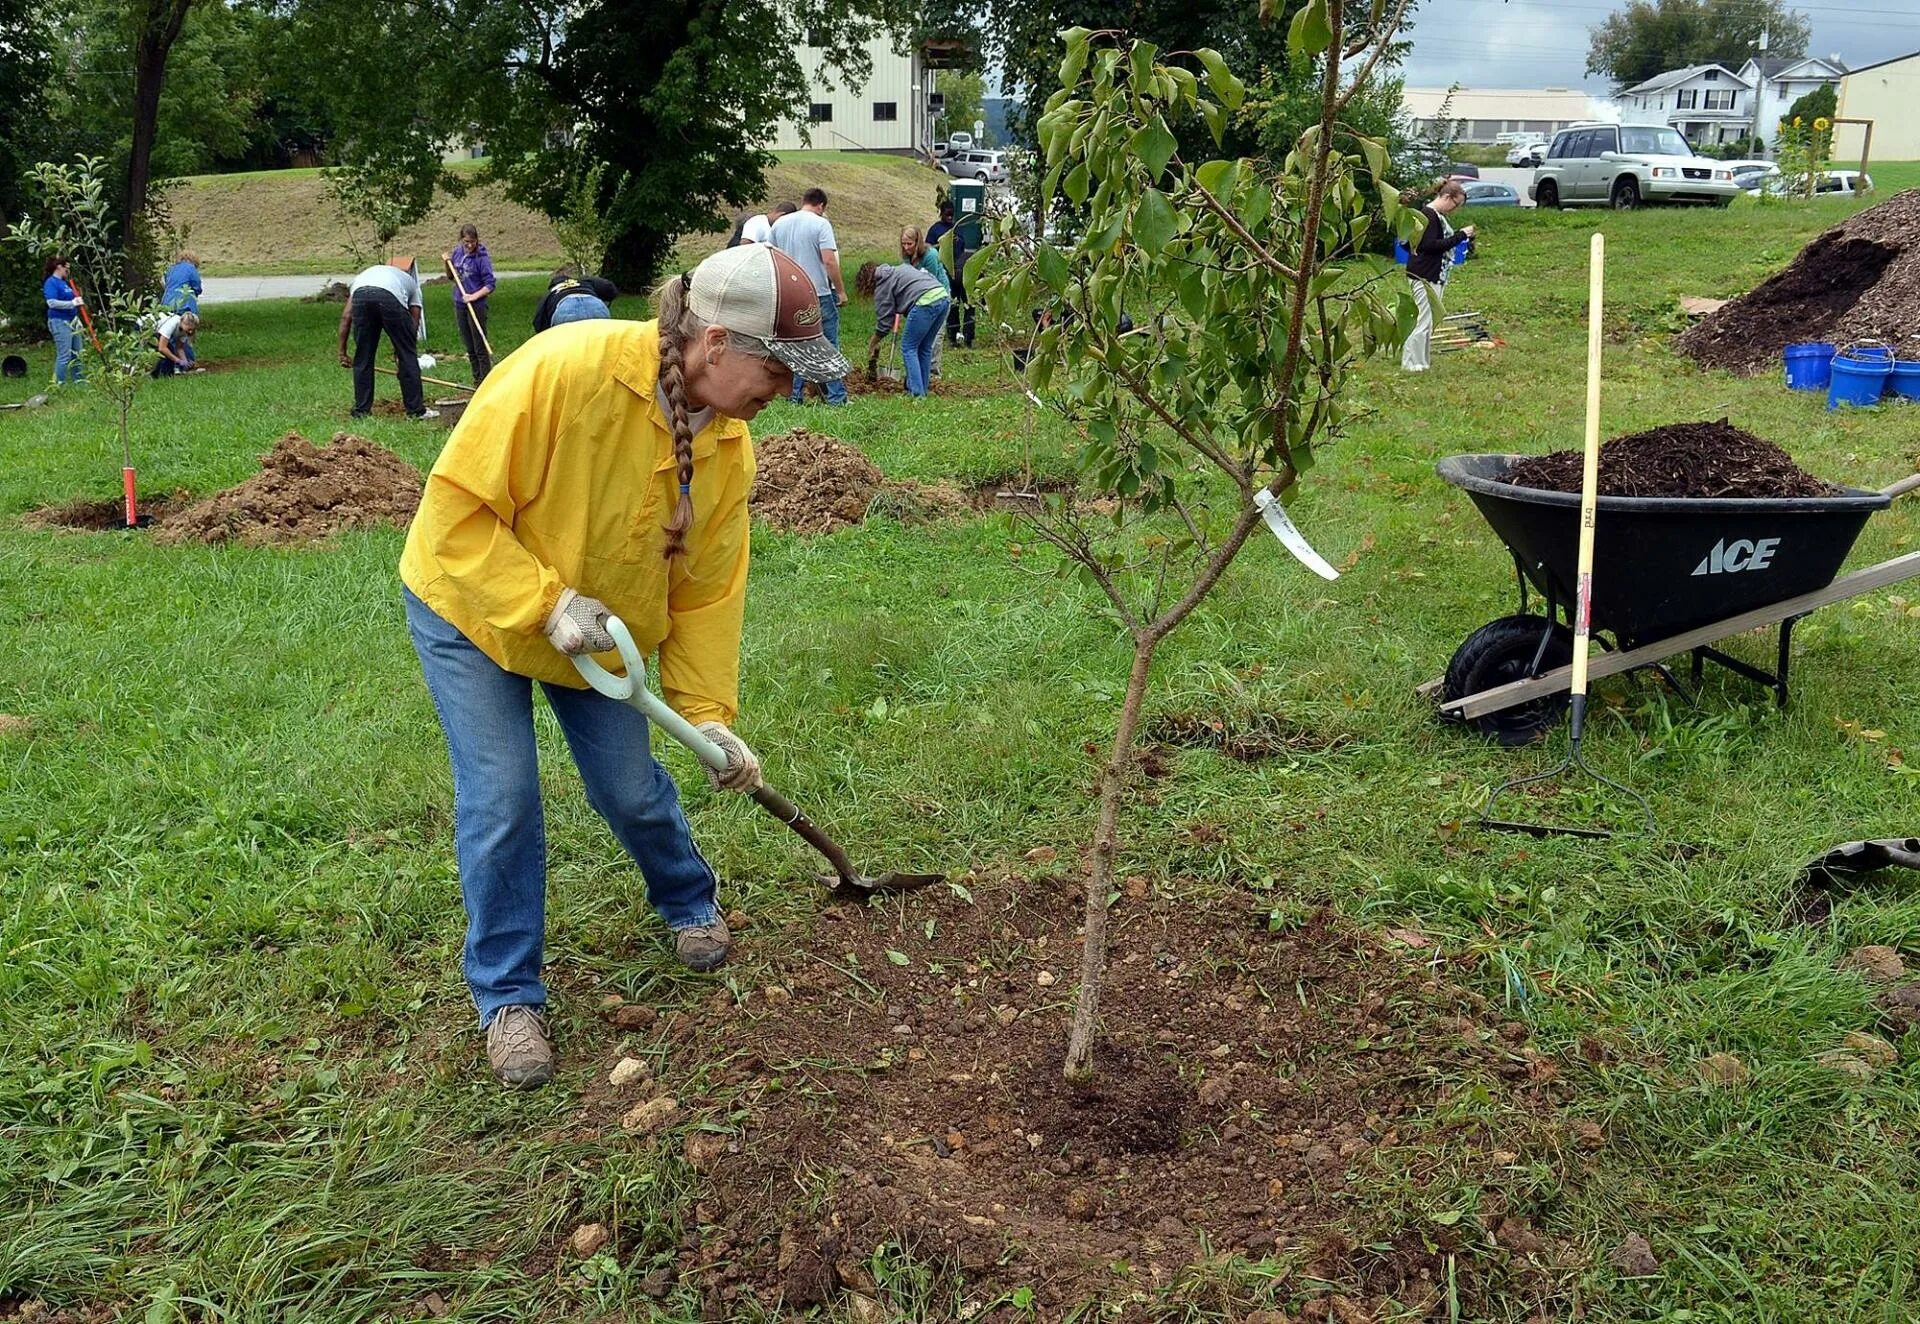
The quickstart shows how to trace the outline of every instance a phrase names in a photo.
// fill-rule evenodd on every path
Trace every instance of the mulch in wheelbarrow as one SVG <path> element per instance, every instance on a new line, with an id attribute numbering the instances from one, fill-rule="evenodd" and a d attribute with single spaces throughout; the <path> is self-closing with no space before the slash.
<path id="1" fill-rule="evenodd" d="M 1841 490 L 1805 472 L 1779 446 L 1723 421 L 1679 423 L 1612 439 L 1601 447 L 1598 490 L 1602 496 L 1702 498 L 1768 498 L 1833 496 Z M 1582 485 L 1583 453 L 1575 448 L 1520 460 L 1509 472 L 1506 480 L 1519 487 L 1578 494 Z"/>

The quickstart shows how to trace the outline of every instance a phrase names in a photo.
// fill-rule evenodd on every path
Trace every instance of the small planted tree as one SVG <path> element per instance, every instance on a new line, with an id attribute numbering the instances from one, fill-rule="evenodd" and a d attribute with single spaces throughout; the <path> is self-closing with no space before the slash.
<path id="1" fill-rule="evenodd" d="M 326 194 L 344 220 L 354 227 L 347 251 L 354 262 L 368 264 L 387 261 L 398 232 L 422 219 L 431 208 L 438 188 L 457 188 L 449 174 L 417 169 L 412 161 L 404 157 L 389 159 L 375 156 L 321 171 Z"/>
<path id="2" fill-rule="evenodd" d="M 1035 325 L 1026 381 L 1076 422 L 1081 474 L 1119 501 L 1113 513 L 1089 517 L 1069 498 L 1056 498 L 1030 516 L 1036 533 L 1099 591 L 1132 642 L 1132 664 L 1099 783 L 1098 817 L 1085 896 L 1085 944 L 1064 1074 L 1081 1082 L 1092 1076 L 1121 805 L 1156 650 L 1215 589 L 1273 502 L 1285 502 L 1312 462 L 1314 444 L 1342 426 L 1347 375 L 1358 358 L 1403 337 L 1412 303 L 1389 260 L 1356 253 L 1372 216 L 1400 216 L 1381 141 L 1351 131 L 1344 118 L 1390 48 L 1407 0 L 1312 0 L 1289 25 L 1292 56 L 1318 70 L 1315 120 L 1275 159 L 1182 160 L 1173 129 L 1201 121 L 1218 144 L 1245 97 L 1244 85 L 1215 51 L 1165 52 L 1117 32 L 1065 31 L 1060 84 L 1038 122 L 1045 198 L 1061 193 L 1087 217 L 1079 240 L 1067 248 L 1004 218 L 982 260 L 982 289 L 998 323 Z"/>
<path id="3" fill-rule="evenodd" d="M 610 218 L 621 206 L 628 187 L 628 177 L 622 172 L 616 180 L 609 181 L 605 162 L 593 162 L 568 187 L 561 206 L 552 219 L 552 226 L 568 264 L 582 276 L 599 273 L 616 232 L 615 225 Z"/>

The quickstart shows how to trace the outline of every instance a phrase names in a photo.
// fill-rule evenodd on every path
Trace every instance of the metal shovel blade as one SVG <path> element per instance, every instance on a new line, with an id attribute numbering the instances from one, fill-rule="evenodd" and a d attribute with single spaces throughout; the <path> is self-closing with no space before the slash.
<path id="1" fill-rule="evenodd" d="M 868 893 L 908 891 L 944 881 L 944 874 L 916 874 L 891 872 L 876 876 L 866 875 L 855 869 L 838 843 L 819 828 L 792 802 L 769 786 L 763 785 L 751 793 L 751 798 L 770 814 L 803 838 L 831 864 L 834 872 L 819 875 L 820 881 L 832 890 L 846 889 Z"/>

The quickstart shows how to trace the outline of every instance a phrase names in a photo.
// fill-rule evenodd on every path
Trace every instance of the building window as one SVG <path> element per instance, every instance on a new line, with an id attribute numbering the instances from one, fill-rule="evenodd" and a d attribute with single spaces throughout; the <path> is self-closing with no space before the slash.
<path id="1" fill-rule="evenodd" d="M 831 104 L 825 103 L 810 103 L 808 119 L 810 123 L 831 123 L 833 118 L 833 108 Z"/>
<path id="2" fill-rule="evenodd" d="M 1676 109 L 1697 109 L 1699 93 L 1697 89 L 1684 89 L 1676 92 Z"/>
<path id="3" fill-rule="evenodd" d="M 1705 72 L 1704 77 L 1706 81 L 1718 81 L 1719 70 L 1715 69 L 1710 69 Z"/>
<path id="4" fill-rule="evenodd" d="M 890 101 L 873 103 L 873 119 L 877 122 L 888 122 L 897 121 L 897 103 Z"/>
<path id="5" fill-rule="evenodd" d="M 1734 93 L 1732 89 L 1708 90 L 1706 94 L 1705 110 L 1731 111 L 1734 107 Z"/>

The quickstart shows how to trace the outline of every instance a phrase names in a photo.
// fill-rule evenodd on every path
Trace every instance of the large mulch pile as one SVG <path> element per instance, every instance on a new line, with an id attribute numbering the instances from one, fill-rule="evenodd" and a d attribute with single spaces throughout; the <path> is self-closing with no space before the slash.
<path id="1" fill-rule="evenodd" d="M 339 432 L 326 447 L 318 447 L 291 431 L 261 458 L 262 471 L 238 485 L 156 523 L 155 540 L 162 543 L 237 541 L 249 545 L 316 541 L 346 528 L 378 524 L 405 525 L 417 508 L 423 483 L 417 470 L 400 456 L 361 437 Z"/>
<path id="2" fill-rule="evenodd" d="M 1838 224 L 1811 241 L 1786 269 L 1681 333 L 1675 347 L 1700 363 L 1745 375 L 1780 371 L 1782 348 L 1797 342 L 1874 339 L 1894 344 L 1905 342 L 1920 354 L 1920 188 L 1903 192 Z"/>
<path id="3" fill-rule="evenodd" d="M 747 931 L 738 981 L 699 1010 L 657 1017 L 645 1006 L 606 1006 L 635 1064 L 610 1051 L 578 1117 L 588 1140 L 628 1134 L 681 1152 L 699 1180 L 693 1229 L 676 1246 L 648 1244 L 639 1224 L 612 1232 L 622 1262 L 678 1261 L 668 1276 L 702 1285 L 708 1319 L 743 1318 L 748 1300 L 793 1311 L 837 1300 L 855 1319 L 880 1318 L 870 1259 L 881 1246 L 966 1280 L 982 1320 L 1055 1319 L 1080 1302 L 1104 1298 L 1121 1320 L 1157 1319 L 1185 1270 L 1212 1257 L 1277 1258 L 1302 1270 L 1279 1276 L 1279 1299 L 1234 1304 L 1316 1309 L 1302 1319 L 1444 1318 L 1450 1286 L 1466 1311 L 1494 1299 L 1548 1306 L 1584 1252 L 1539 1230 L 1537 1164 L 1561 1169 L 1569 1151 L 1605 1144 L 1597 1126 L 1557 1116 L 1570 1094 L 1558 1068 L 1484 1000 L 1437 977 L 1432 939 L 1396 930 L 1401 947 L 1382 949 L 1320 912 L 1271 932 L 1263 907 L 1150 895 L 1145 879 L 1129 879 L 1115 906 L 1097 1085 L 1071 1088 L 1059 1073 L 1079 957 L 1080 884 L 1004 881 L 966 895 L 940 887 L 881 905 L 839 904 L 792 932 Z M 1380 1215 L 1389 1191 L 1439 1210 L 1467 1186 L 1481 1191 L 1477 1206 L 1436 1219 Z M 1449 1099 L 1481 1097 L 1454 1120 L 1439 1119 Z M 1006 1304 L 1013 1291 L 1031 1291 L 1030 1311 Z"/>
<path id="4" fill-rule="evenodd" d="M 1804 472 L 1782 448 L 1722 421 L 1675 424 L 1613 439 L 1601 446 L 1599 468 L 1599 494 L 1605 496 L 1708 498 L 1722 497 L 1749 498 L 1831 496 L 1841 490 Z M 1558 492 L 1581 492 L 1584 454 L 1579 450 L 1565 450 L 1518 461 L 1505 478 L 1515 486 Z"/>

